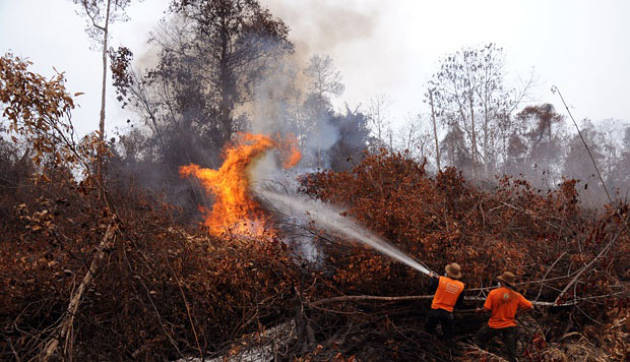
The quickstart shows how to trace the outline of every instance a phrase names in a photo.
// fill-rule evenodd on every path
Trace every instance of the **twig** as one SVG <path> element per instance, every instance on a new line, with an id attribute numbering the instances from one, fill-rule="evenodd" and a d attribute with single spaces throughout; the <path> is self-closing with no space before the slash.
<path id="1" fill-rule="evenodd" d="M 362 312 L 351 312 L 339 311 L 322 307 L 321 306 L 309 304 L 309 306 L 318 310 L 324 311 L 325 312 L 339 314 L 348 315 L 352 315 L 365 314 Z"/>
<path id="2" fill-rule="evenodd" d="M 109 225 L 103 238 L 99 244 L 97 252 L 92 261 L 89 268 L 77 290 L 73 293 L 64 318 L 59 326 L 60 330 L 59 336 L 52 339 L 46 344 L 43 352 L 42 361 L 47 361 L 57 349 L 61 340 L 66 339 L 71 329 L 82 297 L 85 291 L 91 284 L 98 267 L 99 262 L 103 258 L 105 247 L 113 236 L 116 229 L 115 223 L 111 222 Z"/>
<path id="3" fill-rule="evenodd" d="M 557 92 L 561 99 L 573 123 L 584 146 L 592 162 L 596 172 L 608 199 L 611 205 L 614 204 L 607 187 L 600 172 L 596 162 L 577 124 L 566 103 L 560 91 L 557 86 L 553 85 L 551 89 L 552 93 L 556 93 Z"/>
<path id="4" fill-rule="evenodd" d="M 176 342 L 171 335 L 166 329 L 164 320 L 163 320 L 161 315 L 151 296 L 150 290 L 147 286 L 142 280 L 142 279 L 139 275 L 137 279 L 140 282 L 141 286 L 145 289 L 147 297 L 155 313 L 158 320 L 159 325 L 171 344 L 176 350 L 180 356 L 185 358 L 178 346 Z"/>
<path id="5" fill-rule="evenodd" d="M 187 312 L 189 320 L 191 327 L 199 353 L 199 357 L 203 359 L 203 353 L 199 341 L 195 326 L 193 320 L 190 310 L 190 308 L 186 298 L 181 284 L 182 284 L 180 280 L 170 264 L 167 263 L 177 283 L 183 299 Z"/>
<path id="6" fill-rule="evenodd" d="M 479 360 L 487 360 L 487 357 L 492 357 L 494 360 L 499 361 L 506 361 L 506 360 L 499 356 L 490 352 L 480 348 L 477 346 L 473 344 L 466 343 L 462 343 L 463 345 L 469 349 L 471 350 L 466 353 L 473 355 L 470 357 L 478 357 Z"/>
<path id="7" fill-rule="evenodd" d="M 391 297 L 379 296 L 359 295 L 354 296 L 341 296 L 324 299 L 309 303 L 310 306 L 315 306 L 328 303 L 348 301 L 397 301 L 416 300 L 429 299 L 433 298 L 433 295 L 407 296 Z"/>
<path id="8" fill-rule="evenodd" d="M 21 359 L 20 359 L 18 354 L 14 347 L 12 341 L 11 343 L 11 338 L 6 338 L 11 349 L 15 357 L 17 362 L 21 362 Z"/>
<path id="9" fill-rule="evenodd" d="M 515 282 L 514 286 L 519 286 L 533 284 L 542 284 L 546 282 L 553 281 L 570 278 L 570 277 L 576 273 L 576 271 L 565 276 L 553 277 L 553 278 L 531 281 L 516 283 Z M 490 287 L 468 288 L 465 290 L 469 292 L 472 291 L 484 291 L 491 290 L 497 287 L 493 286 L 488 286 Z"/>
<path id="10" fill-rule="evenodd" d="M 622 230 L 619 231 L 606 246 L 602 249 L 598 255 L 594 258 L 586 265 L 579 270 L 575 276 L 565 287 L 559 294 L 557 298 L 555 299 L 554 303 L 559 305 L 560 300 L 573 285 L 574 283 L 578 281 L 581 275 L 585 272 L 598 260 L 609 250 L 620 235 Z"/>
<path id="11" fill-rule="evenodd" d="M 537 306 L 548 307 L 552 307 L 563 306 L 561 307 L 574 305 L 577 303 L 568 303 L 560 305 L 558 305 L 554 302 L 549 302 L 531 301 L 532 304 Z M 463 299 L 467 300 L 476 301 L 485 301 L 486 299 L 487 298 L 479 297 L 466 297 Z"/>
<path id="12" fill-rule="evenodd" d="M 587 297 L 578 298 L 574 298 L 573 301 L 588 301 L 598 299 L 613 297 L 627 293 L 628 293 L 630 297 L 630 291 L 628 290 L 621 290 L 621 291 L 604 295 L 593 296 Z"/>
<path id="13" fill-rule="evenodd" d="M 546 279 L 547 276 L 558 262 L 562 259 L 565 254 L 566 256 L 566 251 L 560 255 L 548 269 L 544 276 L 543 275 L 543 279 Z M 534 299 L 537 302 L 542 292 L 544 285 L 545 284 L 541 284 L 539 291 L 537 295 Z"/>

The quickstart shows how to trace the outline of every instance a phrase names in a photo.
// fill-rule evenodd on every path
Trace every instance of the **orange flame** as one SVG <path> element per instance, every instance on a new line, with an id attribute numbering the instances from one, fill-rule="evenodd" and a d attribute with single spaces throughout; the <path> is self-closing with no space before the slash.
<path id="1" fill-rule="evenodd" d="M 206 169 L 194 164 L 180 167 L 180 176 L 185 177 L 193 176 L 199 179 L 206 191 L 215 195 L 215 202 L 211 211 L 201 207 L 206 217 L 204 224 L 208 227 L 211 233 L 217 235 L 227 232 L 256 236 L 261 236 L 267 233 L 273 233 L 272 229 L 268 226 L 269 218 L 255 201 L 250 192 L 250 180 L 249 169 L 260 157 L 273 148 L 278 148 L 284 161 L 283 165 L 286 169 L 295 166 L 301 158 L 295 137 L 290 137 L 285 142 L 277 141 L 268 136 L 253 134 L 238 134 L 234 143 L 225 150 L 225 162 L 218 170 Z"/>

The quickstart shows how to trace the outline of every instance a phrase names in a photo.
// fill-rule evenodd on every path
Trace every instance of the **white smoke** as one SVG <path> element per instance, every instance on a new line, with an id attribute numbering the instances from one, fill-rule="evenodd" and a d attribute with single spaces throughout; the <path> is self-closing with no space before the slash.
<path id="1" fill-rule="evenodd" d="M 432 272 L 426 267 L 383 239 L 363 227 L 356 221 L 342 215 L 342 210 L 334 206 L 302 196 L 291 195 L 287 192 L 278 192 L 270 188 L 258 187 L 255 191 L 267 206 L 272 208 L 275 212 L 286 217 L 288 221 L 298 222 L 302 225 L 313 225 L 343 239 L 353 242 L 359 242 L 372 248 L 379 252 L 411 267 L 424 274 L 428 275 Z M 312 241 L 304 246 L 314 248 Z"/>

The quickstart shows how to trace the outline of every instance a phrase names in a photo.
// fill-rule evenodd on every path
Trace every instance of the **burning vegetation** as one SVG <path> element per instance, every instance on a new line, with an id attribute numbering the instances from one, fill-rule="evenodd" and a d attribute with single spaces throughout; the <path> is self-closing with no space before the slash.
<path id="1" fill-rule="evenodd" d="M 610 200 L 597 210 L 582 203 L 586 188 L 578 180 L 557 175 L 565 171 L 590 172 L 592 168 L 564 161 L 583 158 L 574 144 L 566 153 L 559 150 L 561 116 L 548 106 L 528 107 L 513 115 L 514 101 L 502 87 L 451 94 L 445 84 L 452 80 L 474 88 L 474 81 L 462 78 L 478 71 L 500 78 L 500 48 L 493 45 L 447 57 L 427 94 L 435 110 L 432 126 L 444 125 L 442 139 L 435 133 L 435 152 L 409 133 L 404 143 L 412 150 L 399 150 L 380 133 L 387 128 L 379 112 L 333 111 L 331 98 L 344 90 L 330 57 L 312 57 L 302 72 L 295 71 L 287 26 L 255 1 L 173 1 L 170 10 L 175 19 L 167 23 L 164 38 L 158 66 L 143 73 L 130 72 L 131 52 L 121 49 L 111 57 L 119 98 L 145 121 L 144 127 L 107 142 L 101 133 L 77 139 L 70 118 L 74 104 L 61 74 L 49 80 L 29 71 L 30 63 L 9 54 L 0 58 L 0 103 L 11 141 L 0 137 L 0 228 L 0 360 L 96 360 L 147 361 L 204 359 L 297 361 L 500 360 L 504 345 L 494 341 L 483 351 L 472 342 L 472 336 L 488 319 L 469 312 L 481 305 L 497 276 L 508 270 L 516 274 L 515 289 L 536 304 L 537 310 L 519 317 L 517 353 L 531 361 L 628 360 L 630 317 L 630 209 L 625 200 Z M 463 309 L 456 310 L 454 343 L 425 332 L 422 326 L 433 299 L 427 275 L 455 261 L 460 264 L 465 297 Z M 610 171 L 627 161 L 627 150 L 604 171 L 604 178 L 623 184 L 629 175 Z M 284 180 L 256 193 L 254 189 L 269 175 L 282 175 Z M 490 108 L 480 112 L 474 95 L 483 93 Z M 544 182 L 555 181 L 545 189 L 539 179 L 527 178 L 544 167 Z M 270 161 L 272 173 L 261 175 L 255 165 Z M 463 65 L 485 60 L 493 62 L 467 71 Z M 481 115 L 482 124 L 468 129 L 473 114 Z M 454 109 L 454 104 L 472 107 Z"/>
<path id="2" fill-rule="evenodd" d="M 242 235 L 262 236 L 273 231 L 273 227 L 270 223 L 270 218 L 254 199 L 251 193 L 252 173 L 252 165 L 272 149 L 279 149 L 284 157 L 283 167 L 290 168 L 296 165 L 299 161 L 301 156 L 294 138 L 274 141 L 271 137 L 263 135 L 247 134 L 239 134 L 233 144 L 225 150 L 225 160 L 222 166 L 217 170 L 206 169 L 193 164 L 180 167 L 180 176 L 185 177 L 193 176 L 198 179 L 206 191 L 214 195 L 215 199 L 211 210 L 200 209 L 206 216 L 204 223 L 214 235 L 220 235 L 226 232 Z"/>

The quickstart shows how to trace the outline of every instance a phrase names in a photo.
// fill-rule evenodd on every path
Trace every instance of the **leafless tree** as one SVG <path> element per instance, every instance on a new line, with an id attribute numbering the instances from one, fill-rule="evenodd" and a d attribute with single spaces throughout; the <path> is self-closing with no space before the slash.
<path id="1" fill-rule="evenodd" d="M 116 20 L 128 20 L 124 11 L 132 0 L 73 0 L 74 3 L 81 6 L 82 11 L 88 19 L 88 26 L 86 30 L 90 36 L 99 46 L 102 56 L 102 73 L 101 96 L 101 106 L 99 122 L 99 140 L 103 145 L 105 130 L 105 119 L 107 74 L 108 58 L 108 48 L 109 32 L 111 23 Z M 97 168 L 97 175 L 102 181 L 103 175 L 103 161 L 102 150 L 100 150 L 98 155 Z"/>
<path id="2" fill-rule="evenodd" d="M 316 145 L 316 167 L 322 168 L 322 128 L 330 121 L 332 109 L 331 96 L 341 96 L 346 87 L 341 83 L 342 75 L 335 67 L 331 57 L 327 55 L 321 55 L 315 54 L 309 58 L 308 66 L 302 72 L 309 78 L 309 91 L 305 103 L 305 108 L 310 118 L 308 121 L 313 128 Z"/>
<path id="3" fill-rule="evenodd" d="M 384 93 L 377 93 L 369 100 L 368 107 L 369 125 L 376 142 L 376 148 L 384 147 L 387 144 L 386 137 L 387 130 L 391 127 L 391 120 L 389 117 L 389 108 L 392 103 L 388 95 Z"/>
<path id="4" fill-rule="evenodd" d="M 430 103 L 434 104 L 436 117 L 444 124 L 450 127 L 456 127 L 465 133 L 471 159 L 473 176 L 481 176 L 480 170 L 487 178 L 496 165 L 495 145 L 499 126 L 510 119 L 511 114 L 523 98 L 527 90 L 527 86 L 522 90 L 506 89 L 504 82 L 505 74 L 503 70 L 504 62 L 503 49 L 491 43 L 480 48 L 466 48 L 449 55 L 441 60 L 440 69 L 429 83 L 429 91 L 427 95 Z"/>

